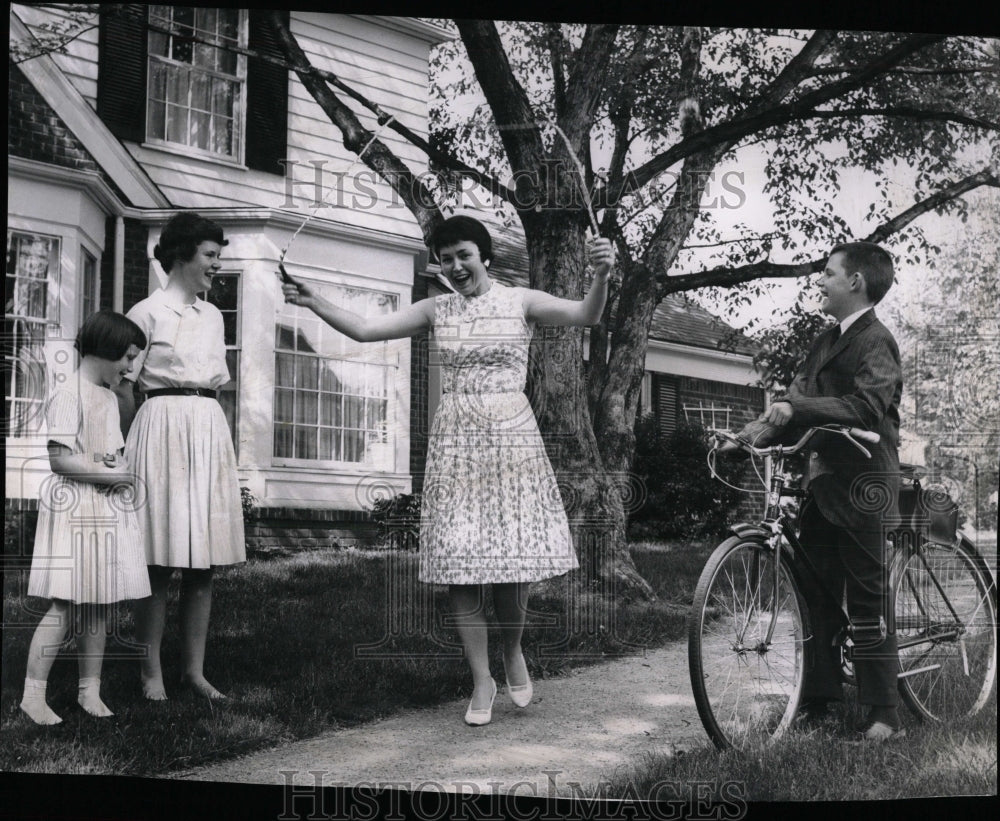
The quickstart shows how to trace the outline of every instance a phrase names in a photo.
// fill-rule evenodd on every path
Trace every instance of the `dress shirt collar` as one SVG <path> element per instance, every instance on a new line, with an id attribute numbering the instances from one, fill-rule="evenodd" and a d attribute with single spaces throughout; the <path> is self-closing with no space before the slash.
<path id="1" fill-rule="evenodd" d="M 842 336 L 854 322 L 856 322 L 863 314 L 872 309 L 870 305 L 847 316 L 839 323 L 840 327 L 840 335 Z"/>
<path id="2" fill-rule="evenodd" d="M 177 300 L 170 294 L 165 289 L 161 288 L 150 296 L 157 298 L 160 303 L 169 308 L 179 315 L 183 314 L 184 309 L 190 307 L 200 312 L 205 301 L 196 296 L 195 302 L 186 304 Z"/>

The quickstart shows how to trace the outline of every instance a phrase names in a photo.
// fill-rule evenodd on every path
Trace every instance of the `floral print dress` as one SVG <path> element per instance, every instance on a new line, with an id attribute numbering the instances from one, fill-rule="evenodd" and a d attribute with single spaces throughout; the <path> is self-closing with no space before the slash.
<path id="1" fill-rule="evenodd" d="M 578 567 L 561 495 L 532 410 L 524 392 L 532 327 L 524 320 L 523 288 L 510 288 L 494 282 L 485 294 L 473 297 L 451 294 L 435 299 L 434 340 L 442 368 L 442 396 L 431 430 L 422 500 L 419 579 L 424 582 L 444 584 L 474 584 L 535 581 L 556 576 Z"/>

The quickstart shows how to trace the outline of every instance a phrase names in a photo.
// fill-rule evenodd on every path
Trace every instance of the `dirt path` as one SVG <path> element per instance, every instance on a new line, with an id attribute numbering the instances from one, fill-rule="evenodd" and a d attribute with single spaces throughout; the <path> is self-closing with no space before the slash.
<path id="1" fill-rule="evenodd" d="M 510 793 L 544 796 L 573 795 L 572 782 L 593 786 L 619 772 L 626 773 L 647 754 L 667 754 L 709 744 L 694 707 L 687 671 L 686 644 L 678 643 L 646 654 L 583 668 L 561 677 L 535 683 L 535 700 L 524 711 L 513 706 L 502 687 L 495 702 L 492 724 L 471 728 L 462 721 L 467 702 L 451 702 L 428 709 L 409 711 L 380 721 L 263 751 L 233 761 L 178 773 L 173 778 L 210 781 L 319 786 L 365 785 L 466 793 Z"/>

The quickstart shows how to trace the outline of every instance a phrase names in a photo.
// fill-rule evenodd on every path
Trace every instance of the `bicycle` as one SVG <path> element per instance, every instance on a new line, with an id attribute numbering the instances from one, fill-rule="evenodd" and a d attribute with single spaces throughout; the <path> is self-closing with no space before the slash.
<path id="1" fill-rule="evenodd" d="M 696 587 L 688 625 L 689 670 L 696 706 L 705 729 L 719 749 L 744 748 L 778 738 L 790 727 L 797 713 L 806 666 L 817 649 L 810 643 L 809 609 L 800 592 L 802 573 L 810 573 L 841 615 L 841 628 L 828 652 L 839 652 L 843 681 L 852 683 L 852 648 L 861 641 L 878 641 L 886 629 L 896 631 L 900 657 L 899 688 L 903 701 L 920 720 L 942 721 L 980 712 L 994 691 L 997 658 L 996 583 L 989 568 L 972 543 L 960 534 L 947 538 L 941 527 L 917 527 L 901 528 L 891 534 L 892 549 L 889 558 L 889 625 L 855 625 L 844 610 L 843 599 L 827 586 L 802 548 L 781 500 L 806 494 L 791 485 L 784 461 L 802 450 L 819 429 L 839 434 L 870 457 L 862 442 L 878 442 L 878 434 L 842 426 L 828 425 L 809 429 L 793 446 L 756 447 L 725 430 L 710 430 L 715 442 L 708 457 L 711 468 L 717 448 L 728 441 L 755 457 L 772 457 L 772 468 L 762 521 L 738 524 L 708 559 Z M 927 495 L 921 491 L 918 471 L 906 469 L 900 494 L 906 507 Z M 924 507 L 944 508 L 938 502 Z"/>

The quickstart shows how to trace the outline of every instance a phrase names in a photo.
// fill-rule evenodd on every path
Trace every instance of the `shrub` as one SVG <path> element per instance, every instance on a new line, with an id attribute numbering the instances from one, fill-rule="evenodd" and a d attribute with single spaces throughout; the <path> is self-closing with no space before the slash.
<path id="1" fill-rule="evenodd" d="M 642 418 L 636 427 L 636 447 L 633 470 L 645 484 L 647 494 L 644 504 L 630 516 L 628 533 L 631 539 L 666 538 L 712 536 L 722 533 L 732 520 L 742 494 L 712 477 L 707 464 L 708 441 L 705 429 L 698 424 L 682 423 L 668 435 L 660 435 L 654 416 L 650 414 Z M 727 482 L 738 485 L 743 463 L 720 458 L 716 462 L 716 470 Z"/>
<path id="2" fill-rule="evenodd" d="M 256 515 L 257 499 L 248 487 L 240 486 L 242 513 L 245 524 L 256 520 Z"/>
<path id="3" fill-rule="evenodd" d="M 377 523 L 379 542 L 387 547 L 395 549 L 417 549 L 419 545 L 419 529 L 421 509 L 421 494 L 398 494 L 392 497 L 376 500 L 371 511 L 372 520 Z"/>

